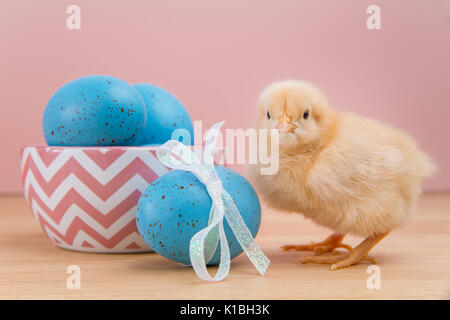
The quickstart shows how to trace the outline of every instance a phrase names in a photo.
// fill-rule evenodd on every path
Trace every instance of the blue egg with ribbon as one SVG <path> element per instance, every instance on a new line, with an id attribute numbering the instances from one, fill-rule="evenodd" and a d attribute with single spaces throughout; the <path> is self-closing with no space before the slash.
<path id="1" fill-rule="evenodd" d="M 190 241 L 193 236 L 208 225 L 209 216 L 212 204 L 212 200 L 205 186 L 193 173 L 181 170 L 173 170 L 155 180 L 145 191 L 140 198 L 137 208 L 137 227 L 144 240 L 154 251 L 167 258 L 187 265 L 191 265 L 189 250 Z M 253 187 L 243 176 L 228 168 L 221 166 L 215 166 L 216 172 L 222 183 L 223 187 L 233 200 L 245 224 L 254 238 L 259 230 L 261 219 L 261 206 L 257 195 Z M 224 219 L 224 228 L 230 252 L 231 259 L 239 255 L 243 250 L 225 218 Z M 220 244 L 218 244 L 216 251 L 207 265 L 215 265 L 220 263 Z"/>
<path id="2" fill-rule="evenodd" d="M 44 112 L 42 123 L 45 140 L 51 146 L 120 146 L 137 145 L 146 124 L 147 111 L 144 101 L 136 89 L 124 81 L 114 77 L 101 75 L 92 75 L 73 80 L 61 87 L 50 99 Z"/>
<path id="3" fill-rule="evenodd" d="M 189 114 L 181 102 L 172 94 L 163 88 L 153 85 L 145 83 L 134 84 L 134 87 L 141 95 L 146 105 L 147 111 L 147 122 L 139 141 L 139 145 L 158 144 L 162 144 L 172 139 L 179 141 L 186 145 L 192 145 L 194 142 L 194 132 L 192 120 Z"/>

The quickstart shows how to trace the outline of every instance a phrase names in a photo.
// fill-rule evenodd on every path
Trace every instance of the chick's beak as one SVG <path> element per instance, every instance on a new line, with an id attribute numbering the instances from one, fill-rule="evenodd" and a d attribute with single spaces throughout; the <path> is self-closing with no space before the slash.
<path id="1" fill-rule="evenodd" d="M 294 131 L 296 127 L 293 123 L 292 118 L 289 116 L 284 112 L 283 113 L 278 119 L 278 122 L 276 126 L 277 130 L 278 128 L 281 133 L 287 133 L 292 132 Z"/>

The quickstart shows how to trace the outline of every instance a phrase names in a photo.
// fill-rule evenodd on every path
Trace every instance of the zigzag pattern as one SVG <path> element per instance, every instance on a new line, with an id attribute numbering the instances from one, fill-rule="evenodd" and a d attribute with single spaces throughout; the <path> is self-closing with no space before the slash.
<path id="1" fill-rule="evenodd" d="M 153 180 L 170 171 L 155 158 L 155 148 L 128 148 L 124 147 L 104 148 L 25 147 L 22 151 L 21 167 L 25 196 L 35 218 L 55 245 L 72 250 L 98 252 L 127 252 L 150 251 L 137 232 L 135 217 L 136 205 L 141 194 Z"/>

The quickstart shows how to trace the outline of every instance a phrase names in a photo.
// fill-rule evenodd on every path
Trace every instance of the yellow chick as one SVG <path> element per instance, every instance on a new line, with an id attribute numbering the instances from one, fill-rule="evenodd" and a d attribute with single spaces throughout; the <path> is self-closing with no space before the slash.
<path id="1" fill-rule="evenodd" d="M 331 264 L 331 270 L 337 270 L 366 260 L 375 261 L 367 256 L 369 251 L 393 229 L 405 223 L 414 211 L 423 179 L 432 175 L 435 169 L 433 163 L 408 135 L 381 123 L 346 112 L 340 112 L 332 109 L 321 92 L 309 83 L 297 81 L 283 81 L 272 84 L 261 93 L 255 129 L 270 129 L 275 128 L 279 130 L 279 169 L 274 175 L 261 175 L 261 165 L 248 165 L 249 177 L 268 204 L 275 208 L 283 211 L 301 213 L 319 225 L 332 229 L 334 233 L 323 241 L 306 245 L 283 245 L 284 250 L 315 251 L 315 255 L 303 257 L 302 262 Z M 347 233 L 366 238 L 355 249 L 341 242 Z M 334 251 L 335 248 L 347 248 L 345 252 Z"/>

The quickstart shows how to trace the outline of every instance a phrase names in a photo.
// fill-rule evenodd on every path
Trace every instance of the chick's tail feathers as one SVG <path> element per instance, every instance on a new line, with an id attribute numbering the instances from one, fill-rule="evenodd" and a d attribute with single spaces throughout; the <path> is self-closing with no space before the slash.
<path id="1" fill-rule="evenodd" d="M 417 159 L 419 164 L 418 169 L 418 173 L 421 177 L 425 178 L 429 178 L 433 176 L 434 176 L 437 171 L 437 168 L 434 162 L 426 153 L 422 152 L 421 153 L 419 159 Z"/>

